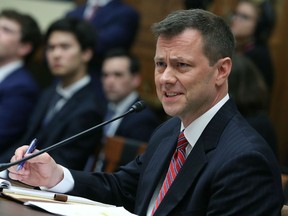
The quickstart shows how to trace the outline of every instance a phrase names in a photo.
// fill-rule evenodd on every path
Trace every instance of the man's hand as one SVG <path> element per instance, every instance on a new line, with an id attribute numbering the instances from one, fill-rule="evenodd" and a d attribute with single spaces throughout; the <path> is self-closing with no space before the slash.
<path id="1" fill-rule="evenodd" d="M 56 163 L 52 157 L 47 153 L 42 154 L 25 162 L 24 167 L 20 170 L 16 172 L 17 165 L 9 168 L 9 177 L 12 179 L 17 180 L 26 184 L 33 186 L 43 186 L 49 188 L 53 187 L 59 183 L 63 178 L 64 176 L 62 167 Z M 11 159 L 11 162 L 22 159 L 24 156 L 28 156 L 30 154 L 24 155 L 28 147 L 27 145 L 17 148 L 14 155 Z M 34 153 L 38 151 L 37 148 Z"/>

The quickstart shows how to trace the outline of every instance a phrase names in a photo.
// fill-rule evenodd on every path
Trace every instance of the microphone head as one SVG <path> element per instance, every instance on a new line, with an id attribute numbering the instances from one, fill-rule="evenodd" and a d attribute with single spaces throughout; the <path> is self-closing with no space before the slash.
<path id="1" fill-rule="evenodd" d="M 130 111 L 137 112 L 139 112 L 143 110 L 146 106 L 145 107 L 145 102 L 143 100 L 139 100 L 141 101 L 138 101 L 131 106 Z"/>

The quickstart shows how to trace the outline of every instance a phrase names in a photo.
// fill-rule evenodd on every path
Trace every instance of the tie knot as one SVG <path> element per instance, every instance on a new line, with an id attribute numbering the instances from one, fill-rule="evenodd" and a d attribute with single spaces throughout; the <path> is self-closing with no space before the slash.
<path id="1" fill-rule="evenodd" d="M 184 129 L 179 135 L 177 145 L 176 149 L 177 148 L 179 150 L 185 150 L 186 146 L 187 148 L 188 142 L 184 135 Z"/>

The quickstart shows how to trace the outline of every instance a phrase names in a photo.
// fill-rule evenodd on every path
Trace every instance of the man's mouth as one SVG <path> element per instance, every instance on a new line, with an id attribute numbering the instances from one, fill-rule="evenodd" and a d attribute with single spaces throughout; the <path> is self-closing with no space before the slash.
<path id="1" fill-rule="evenodd" d="M 166 97 L 174 97 L 178 95 L 180 95 L 180 93 L 170 92 L 168 93 L 167 91 L 165 94 Z"/>

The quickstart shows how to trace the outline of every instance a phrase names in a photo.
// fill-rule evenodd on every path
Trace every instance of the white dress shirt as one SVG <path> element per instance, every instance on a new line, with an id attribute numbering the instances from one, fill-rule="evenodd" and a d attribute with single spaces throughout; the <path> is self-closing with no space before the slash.
<path id="1" fill-rule="evenodd" d="M 23 61 L 19 60 L 17 61 L 15 61 L 8 64 L 4 66 L 0 67 L 0 83 L 8 76 L 11 74 L 17 69 L 23 66 L 24 65 Z"/>

